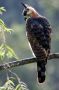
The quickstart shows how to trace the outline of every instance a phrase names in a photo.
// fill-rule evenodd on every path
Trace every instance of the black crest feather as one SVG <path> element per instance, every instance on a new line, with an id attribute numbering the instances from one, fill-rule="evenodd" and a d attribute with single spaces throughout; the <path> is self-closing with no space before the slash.
<path id="1" fill-rule="evenodd" d="M 23 7 L 24 5 L 24 8 L 27 8 L 27 5 L 22 2 L 21 3 Z"/>

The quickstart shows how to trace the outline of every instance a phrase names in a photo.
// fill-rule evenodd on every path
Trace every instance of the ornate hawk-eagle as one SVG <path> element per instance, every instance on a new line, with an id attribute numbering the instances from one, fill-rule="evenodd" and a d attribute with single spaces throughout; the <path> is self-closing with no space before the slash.
<path id="1" fill-rule="evenodd" d="M 23 13 L 25 21 L 26 21 L 26 29 L 28 40 L 30 44 L 34 54 L 36 56 L 37 60 L 37 65 L 38 79 L 39 82 L 42 83 L 45 81 L 45 72 L 46 68 L 45 68 L 47 61 L 50 51 L 50 50 L 51 36 L 50 38 L 51 34 L 50 36 L 51 32 L 51 27 L 47 19 L 45 19 L 47 18 L 41 15 L 32 7 L 26 4 L 22 3 L 22 4 L 24 7 Z"/>

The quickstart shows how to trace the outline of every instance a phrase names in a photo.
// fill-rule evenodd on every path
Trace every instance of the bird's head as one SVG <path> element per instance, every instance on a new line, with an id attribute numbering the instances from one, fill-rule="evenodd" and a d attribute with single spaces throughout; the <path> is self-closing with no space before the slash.
<path id="1" fill-rule="evenodd" d="M 39 15 L 36 10 L 32 7 L 26 4 L 22 3 L 21 3 L 24 7 L 23 13 L 24 17 L 25 20 L 29 18 L 30 17 L 34 17 L 34 18 L 39 16 Z"/>

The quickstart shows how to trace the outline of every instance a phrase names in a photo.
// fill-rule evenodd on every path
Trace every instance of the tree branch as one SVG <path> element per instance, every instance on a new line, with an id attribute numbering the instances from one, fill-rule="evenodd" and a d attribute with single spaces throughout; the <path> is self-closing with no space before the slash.
<path id="1" fill-rule="evenodd" d="M 8 63 L 2 64 L 0 66 L 0 70 L 3 70 L 7 68 L 10 68 L 23 65 L 33 63 L 37 62 L 37 59 L 35 58 L 26 58 L 28 59 L 24 59 L 19 61 L 13 61 Z M 55 59 L 59 59 L 59 53 L 53 53 L 55 54 L 51 53 L 49 56 L 48 60 Z M 13 60 L 15 60 L 14 58 Z"/>

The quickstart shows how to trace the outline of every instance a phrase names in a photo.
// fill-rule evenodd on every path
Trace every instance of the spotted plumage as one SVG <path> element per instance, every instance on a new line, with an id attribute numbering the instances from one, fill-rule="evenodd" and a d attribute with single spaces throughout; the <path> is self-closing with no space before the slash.
<path id="1" fill-rule="evenodd" d="M 44 82 L 45 78 L 45 70 L 46 70 L 45 66 L 47 62 L 47 61 L 50 51 L 50 50 L 51 36 L 50 38 L 51 31 L 51 27 L 47 19 L 36 12 L 36 10 L 31 7 L 31 8 L 27 5 L 24 4 L 26 7 L 23 13 L 24 13 L 24 16 L 28 16 L 28 18 L 26 18 L 26 30 L 28 39 L 34 54 L 38 60 L 37 63 L 37 68 L 38 76 L 38 80 L 40 83 Z"/>

